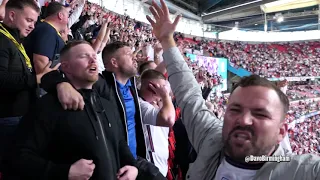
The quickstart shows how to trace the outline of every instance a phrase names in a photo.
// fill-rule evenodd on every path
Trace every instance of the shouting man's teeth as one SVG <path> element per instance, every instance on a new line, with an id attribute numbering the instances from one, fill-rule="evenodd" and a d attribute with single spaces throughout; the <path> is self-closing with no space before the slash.
<path id="1" fill-rule="evenodd" d="M 240 140 L 248 140 L 249 138 L 247 135 L 239 133 L 235 134 L 235 137 Z"/>

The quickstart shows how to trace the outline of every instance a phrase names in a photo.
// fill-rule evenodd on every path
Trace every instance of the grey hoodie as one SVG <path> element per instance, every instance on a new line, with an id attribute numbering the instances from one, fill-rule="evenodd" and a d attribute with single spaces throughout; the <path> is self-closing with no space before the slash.
<path id="1" fill-rule="evenodd" d="M 192 72 L 188 67 L 178 48 L 174 47 L 166 51 L 163 55 L 167 68 L 170 84 L 177 101 L 178 105 L 181 109 L 182 116 L 182 120 L 188 134 L 189 139 L 198 155 L 196 161 L 192 164 L 191 164 L 187 175 L 187 179 L 194 180 L 214 180 L 217 169 L 224 157 L 222 151 L 223 147 L 222 136 L 222 122 L 213 113 L 208 110 L 202 97 L 202 92 Z M 287 154 L 280 145 L 273 155 L 291 156 L 291 162 L 266 162 L 261 169 L 257 171 L 254 180 L 320 180 L 320 157 L 315 155 L 307 154 L 297 156 Z"/>

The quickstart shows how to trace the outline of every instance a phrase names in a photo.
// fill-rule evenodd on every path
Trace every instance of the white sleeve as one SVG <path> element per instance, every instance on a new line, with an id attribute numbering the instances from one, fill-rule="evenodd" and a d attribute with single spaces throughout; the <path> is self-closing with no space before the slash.
<path id="1" fill-rule="evenodd" d="M 77 7 L 75 9 L 72 13 L 69 18 L 68 25 L 69 28 L 78 21 L 84 7 L 85 3 L 85 1 L 81 0 Z"/>
<path id="2" fill-rule="evenodd" d="M 154 61 L 154 51 L 153 47 L 149 44 L 147 48 L 147 52 L 148 60 L 150 61 Z"/>
<path id="3" fill-rule="evenodd" d="M 140 99 L 139 102 L 140 102 L 141 114 L 142 120 L 144 124 L 146 124 L 156 126 L 157 116 L 160 110 L 149 103 Z"/>

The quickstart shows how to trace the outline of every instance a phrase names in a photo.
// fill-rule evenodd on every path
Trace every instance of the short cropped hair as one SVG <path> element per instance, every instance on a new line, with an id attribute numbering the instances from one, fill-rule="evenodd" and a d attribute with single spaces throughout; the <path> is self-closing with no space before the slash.
<path id="1" fill-rule="evenodd" d="M 38 6 L 35 2 L 34 0 L 9 0 L 6 5 L 5 8 L 8 9 L 14 9 L 23 10 L 26 6 L 30 7 L 35 10 L 35 11 L 39 13 L 40 12 L 40 8 Z"/>
<path id="2" fill-rule="evenodd" d="M 120 49 L 124 47 L 130 47 L 130 45 L 128 43 L 124 42 L 117 41 L 106 45 L 104 49 L 103 50 L 102 54 L 102 58 L 104 62 L 107 61 L 107 62 L 110 61 L 110 60 L 115 53 Z"/>
<path id="3" fill-rule="evenodd" d="M 141 76 L 141 78 L 140 76 L 142 82 L 146 80 L 157 79 L 161 79 L 166 80 L 166 78 L 161 72 L 151 69 L 144 71 Z"/>
<path id="4" fill-rule="evenodd" d="M 147 71 L 150 64 L 155 63 L 152 61 L 148 61 L 143 63 L 139 66 L 139 71 L 137 72 L 141 75 L 146 69 Z"/>
<path id="5" fill-rule="evenodd" d="M 58 13 L 66 7 L 62 4 L 58 2 L 51 2 L 46 9 L 45 15 L 44 17 L 46 18 L 53 15 Z"/>
<path id="6" fill-rule="evenodd" d="M 270 89 L 275 90 L 280 100 L 283 105 L 284 109 L 284 115 L 286 115 L 289 109 L 289 101 L 286 95 L 281 91 L 279 87 L 277 87 L 274 83 L 270 81 L 265 78 L 261 77 L 258 75 L 249 75 L 251 76 L 244 77 L 234 86 L 232 90 L 230 96 L 234 91 L 234 90 L 238 88 L 239 87 L 245 87 L 256 86 L 260 86 L 265 87 Z"/>
<path id="7" fill-rule="evenodd" d="M 90 43 L 86 42 L 88 41 L 80 40 L 76 40 L 78 41 L 71 41 L 66 44 L 62 49 L 60 52 L 60 57 L 62 57 L 66 55 L 71 49 L 72 48 L 78 45 L 83 44 L 87 44 L 91 46 Z"/>

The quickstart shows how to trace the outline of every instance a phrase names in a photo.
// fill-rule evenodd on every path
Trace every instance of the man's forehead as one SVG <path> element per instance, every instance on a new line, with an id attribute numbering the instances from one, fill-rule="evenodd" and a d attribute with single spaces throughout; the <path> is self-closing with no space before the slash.
<path id="1" fill-rule="evenodd" d="M 263 108 L 267 106 L 277 106 L 281 105 L 281 103 L 279 97 L 276 92 L 276 91 L 266 87 L 258 86 L 251 86 L 249 87 L 240 87 L 236 88 L 229 98 L 229 105 L 235 104 L 243 106 L 246 106 L 254 108 Z"/>
<path id="2" fill-rule="evenodd" d="M 69 13 L 71 10 L 71 8 L 69 7 L 64 7 L 63 6 L 62 11 L 65 12 Z"/>
<path id="3" fill-rule="evenodd" d="M 126 46 L 124 47 L 123 47 L 117 50 L 119 51 L 116 52 L 123 53 L 127 53 L 132 52 L 130 47 Z"/>
<path id="4" fill-rule="evenodd" d="M 71 48 L 69 52 L 71 54 L 77 56 L 84 54 L 90 53 L 94 53 L 94 51 L 92 47 L 90 45 L 86 44 L 80 44 L 78 45 L 77 45 Z"/>
<path id="5" fill-rule="evenodd" d="M 156 84 L 159 84 L 161 86 L 166 85 L 166 80 L 162 79 L 148 79 L 147 82 L 152 82 Z"/>
<path id="6" fill-rule="evenodd" d="M 28 14 L 29 13 L 37 13 L 38 15 L 38 12 L 33 8 L 29 6 L 24 6 L 23 9 L 14 9 L 16 8 L 9 9 L 15 11 L 23 12 Z"/>

